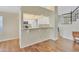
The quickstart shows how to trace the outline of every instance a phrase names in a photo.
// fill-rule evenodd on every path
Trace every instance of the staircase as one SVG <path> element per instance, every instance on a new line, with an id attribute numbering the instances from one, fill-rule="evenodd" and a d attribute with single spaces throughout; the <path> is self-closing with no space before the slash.
<path id="1" fill-rule="evenodd" d="M 71 24 L 76 23 L 79 19 L 79 7 L 76 8 L 76 9 L 68 13 L 62 14 L 62 15 L 64 19 L 64 24 Z"/>
<path id="2" fill-rule="evenodd" d="M 68 13 L 62 15 L 64 19 L 64 23 L 62 23 L 58 25 L 60 34 L 62 37 L 73 40 L 72 32 L 77 31 L 75 32 L 79 32 L 79 7 L 76 8 L 76 9 L 69 13 Z M 61 21 L 60 20 L 60 22 L 61 22 Z"/>

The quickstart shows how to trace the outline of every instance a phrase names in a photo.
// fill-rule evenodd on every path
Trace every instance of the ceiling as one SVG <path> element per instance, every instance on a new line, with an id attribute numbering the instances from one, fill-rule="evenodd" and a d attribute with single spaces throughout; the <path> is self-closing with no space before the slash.
<path id="1" fill-rule="evenodd" d="M 54 10 L 54 7 L 52 6 L 42 6 L 41 5 L 42 9 L 40 7 L 36 6 L 26 6 L 27 8 L 27 13 L 32 13 L 39 14 L 44 13 L 46 15 L 51 13 L 50 11 L 48 14 L 47 10 L 48 11 L 51 10 L 49 11 Z M 20 6 L 0 6 L 0 12 L 8 12 L 15 13 L 19 13 L 20 10 Z M 78 6 L 58 6 L 58 13 L 59 15 L 64 14 L 70 12 L 76 8 Z M 46 7 L 46 12 L 45 10 Z M 41 13 L 39 12 L 42 11 Z M 36 9 L 36 10 L 35 11 L 35 9 Z M 39 11 L 39 9 L 40 9 L 40 10 Z M 37 11 L 37 12 L 36 13 L 36 11 Z"/>
<path id="2" fill-rule="evenodd" d="M 19 13 L 20 7 L 18 6 L 0 6 L 0 12 L 6 12 L 15 13 Z"/>
<path id="3" fill-rule="evenodd" d="M 0 6 L 0 12 L 8 12 L 15 13 L 19 13 L 21 7 L 19 6 Z M 40 9 L 46 13 L 44 10 L 46 7 L 47 11 L 49 10 L 52 11 L 54 9 L 52 7 L 46 6 L 40 6 L 43 7 L 43 9 Z M 37 11 L 41 11 L 38 9 L 41 8 L 37 6 L 37 8 L 35 8 L 39 10 Z M 27 9 L 28 11 L 28 7 L 26 5 Z M 36 6 L 32 6 L 35 7 L 36 7 Z M 31 7 L 31 6 L 30 5 L 30 7 Z M 33 8 L 32 7 L 32 9 L 33 9 Z M 31 11 L 32 11 L 32 10 L 31 9 Z M 35 10 L 35 11 L 36 11 L 37 10 Z M 33 10 L 33 12 L 34 12 L 34 11 Z"/>
<path id="4" fill-rule="evenodd" d="M 52 14 L 52 11 L 54 11 L 53 6 L 22 6 L 21 8 L 20 6 L 0 6 L 0 12 L 9 12 L 9 13 L 17 13 L 18 14 L 20 10 L 23 10 L 26 13 L 23 15 L 24 18 L 28 18 L 28 19 L 37 19 L 45 16 L 49 16 L 50 14 Z M 22 8 L 22 9 L 21 9 Z"/>
<path id="5" fill-rule="evenodd" d="M 54 11 L 54 7 L 56 6 L 40 6 L 47 9 L 51 11 Z"/>
<path id="6" fill-rule="evenodd" d="M 24 13 L 36 15 L 42 15 L 47 16 L 52 14 L 52 11 L 45 8 L 43 8 L 39 6 L 29 6 L 31 7 L 27 6 L 23 6 L 25 7 L 22 7 L 22 10 Z"/>

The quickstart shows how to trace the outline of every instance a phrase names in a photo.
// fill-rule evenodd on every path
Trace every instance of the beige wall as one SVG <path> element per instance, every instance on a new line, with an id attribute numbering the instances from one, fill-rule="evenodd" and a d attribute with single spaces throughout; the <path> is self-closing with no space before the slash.
<path id="1" fill-rule="evenodd" d="M 0 16 L 3 16 L 3 32 L 0 33 L 0 39 L 1 37 L 0 41 L 2 41 L 3 39 L 3 41 L 11 38 L 15 38 L 18 37 L 19 33 L 19 21 L 18 17 L 19 19 L 18 14 L 8 13 L 4 12 L 0 12 Z"/>

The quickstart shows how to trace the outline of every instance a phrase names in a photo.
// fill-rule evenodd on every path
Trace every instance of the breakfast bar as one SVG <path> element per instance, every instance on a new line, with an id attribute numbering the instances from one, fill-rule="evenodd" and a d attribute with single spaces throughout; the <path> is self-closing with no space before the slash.
<path id="1" fill-rule="evenodd" d="M 50 39 L 52 39 L 53 36 L 52 32 L 53 28 L 51 27 L 44 27 L 42 28 L 30 28 L 22 30 L 22 35 L 21 39 L 24 39 L 21 41 L 24 41 L 24 43 L 20 42 L 24 45 L 22 46 L 29 46 L 33 44 L 35 44 L 39 42 L 44 41 Z M 51 34 L 52 36 L 52 37 L 50 36 Z"/>

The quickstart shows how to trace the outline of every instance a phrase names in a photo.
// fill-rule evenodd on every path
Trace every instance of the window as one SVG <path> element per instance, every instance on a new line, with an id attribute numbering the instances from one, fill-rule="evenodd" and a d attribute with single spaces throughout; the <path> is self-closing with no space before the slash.
<path id="1" fill-rule="evenodd" d="M 44 17 L 40 19 L 39 18 L 38 22 L 39 26 L 41 24 L 49 24 L 49 18 L 48 17 Z"/>
<path id="2" fill-rule="evenodd" d="M 3 16 L 0 16 L 0 32 L 4 31 L 3 30 Z"/>
<path id="3" fill-rule="evenodd" d="M 39 27 L 50 27 L 49 18 L 48 17 L 44 17 L 38 20 Z"/>

